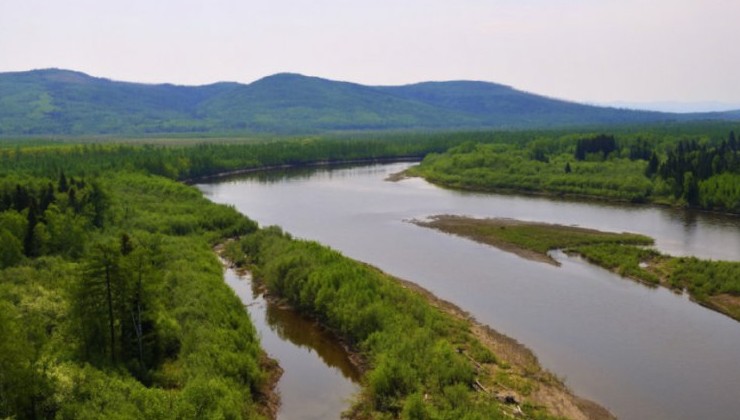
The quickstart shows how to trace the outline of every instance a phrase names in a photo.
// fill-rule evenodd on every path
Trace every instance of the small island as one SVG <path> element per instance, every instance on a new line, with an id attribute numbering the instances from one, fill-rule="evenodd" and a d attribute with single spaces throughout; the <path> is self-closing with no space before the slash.
<path id="1" fill-rule="evenodd" d="M 531 260 L 560 265 L 547 251 L 560 249 L 569 254 L 580 256 L 592 263 L 610 270 L 622 276 L 636 280 L 651 286 L 663 286 L 679 292 L 686 291 L 696 302 L 740 321 L 740 262 L 704 260 L 693 257 L 675 257 L 659 253 L 648 246 L 655 242 L 651 237 L 632 233 L 611 233 L 586 228 L 500 218 L 481 219 L 452 215 L 438 215 L 422 220 L 412 220 L 413 224 L 439 230 L 493 246 Z"/>

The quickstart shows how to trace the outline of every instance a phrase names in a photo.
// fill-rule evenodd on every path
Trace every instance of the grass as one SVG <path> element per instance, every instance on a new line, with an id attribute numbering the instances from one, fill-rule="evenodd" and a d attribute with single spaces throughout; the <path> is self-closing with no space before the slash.
<path id="1" fill-rule="evenodd" d="M 612 233 L 572 226 L 520 221 L 511 219 L 479 219 L 449 215 L 433 216 L 429 221 L 413 221 L 417 225 L 432 228 L 485 243 L 530 259 L 552 263 L 556 263 L 546 252 L 556 249 L 568 249 L 580 246 L 600 244 L 614 244 L 653 245 L 653 240 L 647 236 L 629 233 Z"/>
<path id="2" fill-rule="evenodd" d="M 644 246 L 653 244 L 653 239 L 643 235 L 628 233 L 612 233 L 578 227 L 505 219 L 479 219 L 449 215 L 433 216 L 428 221 L 413 221 L 418 225 L 465 237 L 533 260 L 555 264 L 559 264 L 546 253 L 551 250 L 561 249 L 568 253 L 578 255 L 592 263 L 610 270 L 622 276 L 637 280 L 653 286 L 660 285 L 680 292 L 687 291 L 694 301 L 740 321 L 740 262 L 704 260 L 693 257 L 676 257 L 665 255 Z"/>

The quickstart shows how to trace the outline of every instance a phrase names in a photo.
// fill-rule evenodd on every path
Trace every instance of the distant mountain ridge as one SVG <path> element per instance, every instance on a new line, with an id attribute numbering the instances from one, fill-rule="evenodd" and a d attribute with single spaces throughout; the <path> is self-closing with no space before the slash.
<path id="1" fill-rule="evenodd" d="M 200 86 L 181 86 L 169 84 L 147 84 L 115 81 L 68 70 L 46 69 L 21 72 L 0 73 L 0 136 L 56 134 L 61 135 L 202 132 L 263 132 L 286 133 L 358 130 L 515 128 L 537 128 L 705 119 L 740 119 L 740 111 L 718 113 L 678 114 L 599 107 L 560 100 L 524 92 L 501 84 L 473 81 L 426 82 L 400 86 L 370 86 L 287 73 L 272 75 L 249 84 L 223 82 Z"/>

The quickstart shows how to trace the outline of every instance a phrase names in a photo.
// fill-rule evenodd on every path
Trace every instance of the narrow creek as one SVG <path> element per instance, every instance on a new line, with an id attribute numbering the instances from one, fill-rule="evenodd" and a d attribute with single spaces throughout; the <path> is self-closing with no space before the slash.
<path id="1" fill-rule="evenodd" d="M 232 288 L 244 304 L 260 336 L 262 346 L 271 358 L 276 359 L 284 371 L 276 387 L 282 401 L 277 414 L 278 419 L 290 420 L 297 419 L 338 419 L 343 411 L 349 407 L 350 399 L 359 389 L 360 373 L 352 363 L 346 350 L 326 331 L 321 328 L 313 321 L 301 316 L 294 311 L 276 304 L 266 299 L 254 285 L 250 274 L 241 275 L 228 267 L 224 273 L 225 282 Z"/>

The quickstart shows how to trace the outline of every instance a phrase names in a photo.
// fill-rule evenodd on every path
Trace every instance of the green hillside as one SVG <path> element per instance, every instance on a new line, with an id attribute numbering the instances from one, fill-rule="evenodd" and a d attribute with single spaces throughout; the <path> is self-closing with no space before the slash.
<path id="1" fill-rule="evenodd" d="M 479 120 L 500 127 L 547 126 L 648 122 L 680 118 L 680 116 L 654 112 L 626 110 L 592 106 L 569 102 L 523 92 L 504 85 L 485 82 L 463 81 L 427 82 L 403 86 L 381 88 L 385 91 L 398 96 L 443 108 L 477 116 Z"/>
<path id="2" fill-rule="evenodd" d="M 422 102 L 395 96 L 376 88 L 345 82 L 340 82 L 294 74 L 283 73 L 267 77 L 248 85 L 241 85 L 222 95 L 218 95 L 205 102 L 201 108 L 204 114 L 220 118 L 224 126 L 230 128 L 262 131 L 341 130 L 353 130 L 422 127 L 442 128 L 480 125 L 477 118 L 455 110 L 442 109 Z"/>
<path id="3" fill-rule="evenodd" d="M 715 119 L 740 119 L 740 112 L 692 114 L 674 114 L 596 107 L 539 96 L 494 83 L 461 81 L 447 82 L 429 82 L 403 86 L 370 86 L 291 74 L 276 74 L 249 84 L 222 83 L 200 86 L 157 85 L 113 81 L 67 70 L 47 69 L 22 72 L 0 73 L 0 136 L 36 135 L 129 134 L 199 132 L 257 132 L 280 133 L 373 130 L 423 129 L 536 128 Z"/>

